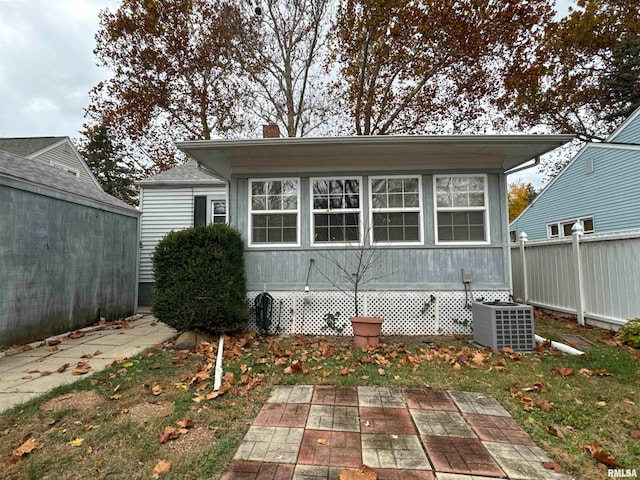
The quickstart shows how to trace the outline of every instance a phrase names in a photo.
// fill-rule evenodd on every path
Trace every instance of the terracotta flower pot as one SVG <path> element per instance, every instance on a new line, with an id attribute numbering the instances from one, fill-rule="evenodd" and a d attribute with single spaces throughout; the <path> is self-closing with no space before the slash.
<path id="1" fill-rule="evenodd" d="M 384 321 L 382 318 L 376 317 L 348 317 L 352 324 L 354 335 L 354 342 L 356 346 L 361 347 L 378 344 L 382 325 Z"/>

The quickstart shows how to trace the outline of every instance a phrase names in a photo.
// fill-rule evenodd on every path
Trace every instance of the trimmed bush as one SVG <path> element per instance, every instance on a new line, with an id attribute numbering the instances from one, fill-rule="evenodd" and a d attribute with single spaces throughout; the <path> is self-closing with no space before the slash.
<path id="1" fill-rule="evenodd" d="M 619 337 L 621 341 L 634 347 L 640 349 L 640 318 L 635 318 L 627 321 L 620 329 L 618 333 Z"/>
<path id="2" fill-rule="evenodd" d="M 202 225 L 194 228 L 170 233 L 159 242 L 153 255 L 153 263 L 155 284 L 152 311 L 157 318 L 180 331 L 195 330 L 210 333 L 219 333 L 237 330 L 246 326 L 248 315 L 246 295 L 246 280 L 244 267 L 243 244 L 238 231 L 226 225 L 217 224 L 206 226 Z"/>

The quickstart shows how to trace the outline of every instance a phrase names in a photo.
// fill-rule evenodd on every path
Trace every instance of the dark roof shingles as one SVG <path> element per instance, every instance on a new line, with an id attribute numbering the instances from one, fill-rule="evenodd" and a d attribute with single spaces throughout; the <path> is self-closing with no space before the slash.
<path id="1" fill-rule="evenodd" d="M 22 138 L 0 138 L 0 150 L 23 157 L 28 156 L 36 152 L 67 138 L 65 137 L 26 137 Z"/>

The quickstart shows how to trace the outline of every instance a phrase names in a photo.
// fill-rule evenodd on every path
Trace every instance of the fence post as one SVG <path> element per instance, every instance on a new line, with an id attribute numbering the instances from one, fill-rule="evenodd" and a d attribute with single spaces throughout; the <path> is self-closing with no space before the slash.
<path id="1" fill-rule="evenodd" d="M 572 249 L 574 266 L 575 288 L 576 314 L 579 325 L 585 325 L 584 316 L 582 271 L 580 249 L 580 239 L 584 232 L 583 226 L 577 221 L 572 227 L 572 243 L 573 247 Z"/>
<path id="2" fill-rule="evenodd" d="M 527 271 L 527 267 L 525 255 L 525 243 L 529 240 L 527 235 L 523 230 L 520 235 L 520 247 L 522 266 L 523 288 L 523 303 L 527 304 L 528 298 L 528 292 Z"/>

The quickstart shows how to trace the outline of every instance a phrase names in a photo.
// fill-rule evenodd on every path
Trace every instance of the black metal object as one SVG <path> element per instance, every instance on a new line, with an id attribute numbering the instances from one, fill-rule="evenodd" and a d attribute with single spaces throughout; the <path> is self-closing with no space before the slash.
<path id="1" fill-rule="evenodd" d="M 269 331 L 271 326 L 273 310 L 273 305 L 274 299 L 269 293 L 265 292 L 257 295 L 254 301 L 256 321 L 257 326 L 260 334 L 265 335 L 269 335 Z"/>

